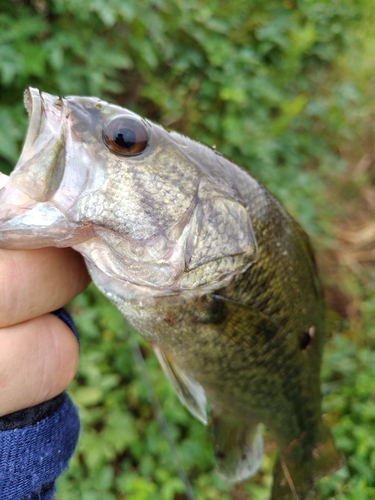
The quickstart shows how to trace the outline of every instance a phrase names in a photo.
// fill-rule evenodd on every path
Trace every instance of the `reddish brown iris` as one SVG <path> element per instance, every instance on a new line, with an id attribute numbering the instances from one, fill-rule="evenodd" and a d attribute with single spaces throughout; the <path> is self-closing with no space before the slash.
<path id="1" fill-rule="evenodd" d="M 106 125 L 103 131 L 103 136 L 104 142 L 109 149 L 116 154 L 123 156 L 133 156 L 138 155 L 144 151 L 148 144 L 148 133 L 145 126 L 141 121 L 131 117 L 122 116 L 112 120 L 108 123 Z"/>

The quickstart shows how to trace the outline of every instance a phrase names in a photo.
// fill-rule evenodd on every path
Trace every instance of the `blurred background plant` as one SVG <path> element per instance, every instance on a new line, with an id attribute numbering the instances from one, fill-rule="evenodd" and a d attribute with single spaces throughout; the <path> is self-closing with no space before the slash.
<path id="1" fill-rule="evenodd" d="M 28 84 L 58 95 L 95 95 L 118 103 L 216 148 L 249 170 L 269 187 L 311 235 L 317 253 L 329 305 L 345 318 L 345 327 L 330 336 L 326 350 L 323 369 L 324 411 L 347 463 L 342 470 L 319 483 L 323 500 L 375 499 L 375 273 L 375 181 L 373 104 L 375 89 L 375 0 L 231 0 L 85 0 L 0 0 L 0 170 L 9 174 L 19 154 L 28 121 L 22 105 L 22 92 Z M 80 411 L 84 429 L 70 469 L 59 481 L 58 498 L 66 500 L 147 500 L 182 500 L 186 497 L 171 454 L 153 414 L 149 394 L 131 353 L 128 328 L 118 313 L 92 286 L 70 305 L 82 337 L 82 353 L 78 376 L 69 390 Z M 213 471 L 209 431 L 193 419 L 177 401 L 148 346 L 139 339 L 148 369 L 182 461 L 198 499 L 264 500 L 268 497 L 274 449 L 270 442 L 260 473 L 245 484 L 229 488 Z"/>

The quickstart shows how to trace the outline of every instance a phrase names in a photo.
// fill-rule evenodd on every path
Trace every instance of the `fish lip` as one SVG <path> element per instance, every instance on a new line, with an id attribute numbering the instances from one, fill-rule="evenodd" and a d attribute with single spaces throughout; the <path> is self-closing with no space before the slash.
<path id="1" fill-rule="evenodd" d="M 63 213 L 57 207 L 50 203 L 39 203 L 29 199 L 29 203 L 20 204 L 20 205 L 8 203 L 0 204 L 0 244 L 1 248 L 21 249 L 27 249 L 40 248 L 48 246 L 64 247 L 76 245 L 92 238 L 94 234 L 92 225 L 84 222 L 80 223 L 76 223 L 67 219 Z M 10 180 L 9 187 L 10 195 L 17 196 L 17 189 L 13 188 Z"/>

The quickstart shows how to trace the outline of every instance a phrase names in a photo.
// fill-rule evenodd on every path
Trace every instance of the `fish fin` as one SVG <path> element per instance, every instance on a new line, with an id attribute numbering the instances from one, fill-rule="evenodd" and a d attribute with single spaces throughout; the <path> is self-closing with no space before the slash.
<path id="1" fill-rule="evenodd" d="M 312 453 L 314 461 L 315 478 L 320 479 L 326 475 L 330 475 L 341 468 L 344 464 L 343 458 L 337 449 L 332 435 L 330 429 L 322 422 L 320 440 L 313 450 Z"/>
<path id="2" fill-rule="evenodd" d="M 217 415 L 213 411 L 212 422 L 212 432 L 213 446 L 216 464 L 219 473 L 223 478 L 229 482 L 240 482 L 255 474 L 259 468 L 262 460 L 263 452 L 263 441 L 260 429 L 257 422 L 252 422 L 240 423 L 231 416 Z"/>
<path id="3" fill-rule="evenodd" d="M 168 353 L 158 346 L 154 345 L 153 347 L 156 355 L 163 370 L 183 405 L 199 420 L 206 425 L 207 423 L 206 402 L 206 398 L 204 390 L 202 386 L 176 364 Z"/>
<path id="4" fill-rule="evenodd" d="M 276 461 L 273 472 L 273 482 L 271 500 L 316 500 L 316 491 L 313 470 L 310 460 L 291 461 L 283 453 Z"/>
<path id="5" fill-rule="evenodd" d="M 281 454 L 278 458 L 274 468 L 272 493 L 271 500 L 317 500 L 317 492 L 315 486 L 315 482 L 325 476 L 331 474 L 343 466 L 343 460 L 336 447 L 332 436 L 329 430 L 322 422 L 320 434 L 320 438 L 314 448 L 308 453 L 303 448 L 297 444 Z"/>

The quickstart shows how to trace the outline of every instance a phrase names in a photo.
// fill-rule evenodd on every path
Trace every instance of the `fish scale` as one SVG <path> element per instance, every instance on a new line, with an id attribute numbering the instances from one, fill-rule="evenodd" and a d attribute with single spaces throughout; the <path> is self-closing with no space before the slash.
<path id="1" fill-rule="evenodd" d="M 74 96 L 59 98 L 30 88 L 26 92 L 26 105 L 30 115 L 30 124 L 21 158 L 0 193 L 0 246 L 7 248 L 36 248 L 44 246 L 72 246 L 84 256 L 90 273 L 99 288 L 119 309 L 133 327 L 151 343 L 165 373 L 183 404 L 202 422 L 211 422 L 214 455 L 219 473 L 230 482 L 244 481 L 259 469 L 263 452 L 260 422 L 268 426 L 280 452 L 274 468 L 271 500 L 307 500 L 316 496 L 315 480 L 338 469 L 341 462 L 329 431 L 322 421 L 319 373 L 325 334 L 325 308 L 313 253 L 307 235 L 265 187 L 239 167 L 211 149 L 150 122 L 125 109 L 96 98 Z M 135 141 L 117 140 L 125 135 Z"/>

